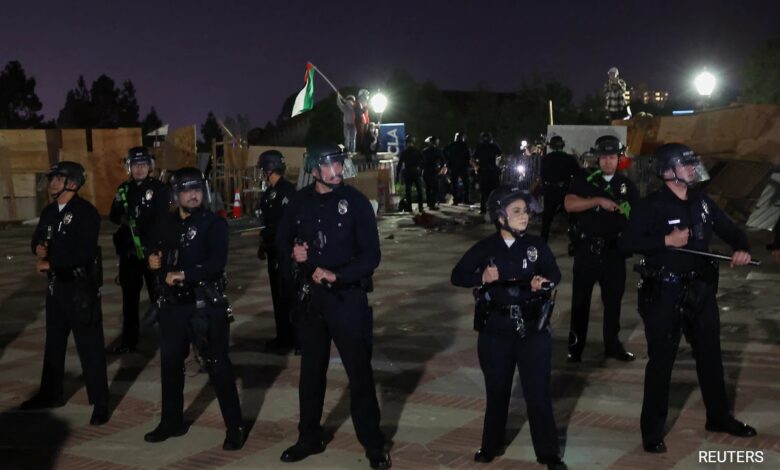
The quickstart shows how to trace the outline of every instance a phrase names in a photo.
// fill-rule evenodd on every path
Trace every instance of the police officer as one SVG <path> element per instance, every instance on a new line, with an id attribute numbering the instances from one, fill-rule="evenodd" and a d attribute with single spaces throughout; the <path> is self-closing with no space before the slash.
<path id="1" fill-rule="evenodd" d="M 541 237 L 548 242 L 553 219 L 563 208 L 564 199 L 568 191 L 571 182 L 580 172 L 580 167 L 575 157 L 564 152 L 565 142 L 561 136 L 555 135 L 550 140 L 548 145 L 552 151 L 543 156 L 541 160 L 541 176 L 544 201 L 544 209 L 542 219 Z"/>
<path id="2" fill-rule="evenodd" d="M 696 370 L 706 411 L 706 431 L 721 432 L 741 437 L 756 436 L 755 429 L 735 419 L 731 414 L 726 392 L 721 354 L 719 309 L 716 298 L 718 277 L 717 264 L 703 256 L 674 251 L 679 248 L 707 251 L 714 233 L 732 247 L 731 267 L 750 263 L 749 247 L 746 236 L 705 193 L 695 186 L 709 178 L 699 157 L 686 145 L 671 143 L 659 147 L 655 153 L 656 174 L 664 183 L 660 189 L 647 196 L 633 213 L 621 242 L 621 248 L 627 252 L 644 254 L 644 261 L 637 268 L 643 278 L 639 294 L 639 311 L 645 325 L 648 352 L 641 417 L 641 430 L 644 449 L 652 453 L 665 453 L 664 432 L 672 370 L 682 333 L 691 345 L 696 363 Z"/>
<path id="3" fill-rule="evenodd" d="M 464 131 L 460 131 L 455 134 L 453 141 L 444 150 L 444 154 L 446 159 L 453 197 L 453 206 L 462 202 L 468 205 L 470 204 L 469 191 L 470 187 L 469 182 L 469 171 L 471 159 L 471 153 L 466 141 L 466 135 Z M 462 182 L 462 188 L 458 184 Z"/>
<path id="4" fill-rule="evenodd" d="M 411 211 L 412 201 L 411 197 L 412 191 L 412 186 L 416 187 L 419 212 L 423 212 L 423 197 L 421 175 L 421 169 L 423 162 L 423 156 L 421 152 L 415 145 L 415 139 L 411 134 L 406 136 L 405 141 L 406 146 L 400 155 L 398 165 L 398 172 L 402 174 L 405 188 L 406 198 L 409 204 L 410 211 Z"/>
<path id="5" fill-rule="evenodd" d="M 479 362 L 484 376 L 487 396 L 481 447 L 474 456 L 476 462 L 487 463 L 502 454 L 514 371 L 518 369 L 525 399 L 533 446 L 539 463 L 545 464 L 550 468 L 566 468 L 559 456 L 558 441 L 552 406 L 550 381 L 551 369 L 551 338 L 549 320 L 552 305 L 548 295 L 542 292 L 560 281 L 561 275 L 553 254 L 541 238 L 527 233 L 531 196 L 526 192 L 512 186 L 501 186 L 491 193 L 488 203 L 491 220 L 498 229 L 496 233 L 478 242 L 467 251 L 452 271 L 451 282 L 456 286 L 473 288 L 480 287 L 475 294 L 477 298 L 474 325 L 479 332 L 478 345 Z"/>
<path id="6" fill-rule="evenodd" d="M 427 206 L 429 210 L 439 210 L 437 205 L 439 198 L 439 183 L 444 165 L 444 158 L 442 153 L 438 146 L 440 140 L 435 136 L 428 136 L 425 140 L 426 145 L 422 151 L 423 159 L 422 173 L 425 186 Z"/>
<path id="7" fill-rule="evenodd" d="M 292 324 L 290 318 L 290 304 L 294 295 L 290 277 L 285 275 L 281 267 L 289 264 L 286 258 L 280 255 L 275 245 L 276 233 L 284 211 L 296 192 L 295 185 L 284 178 L 286 166 L 283 154 L 277 150 L 267 150 L 259 156 L 257 164 L 269 186 L 263 194 L 260 201 L 260 207 L 262 215 L 263 228 L 261 234 L 259 251 L 267 260 L 269 280 L 271 290 L 276 328 L 276 337 L 266 343 L 266 350 L 285 353 L 294 347 L 294 337 Z"/>
<path id="8" fill-rule="evenodd" d="M 497 160 L 502 153 L 500 147 L 494 142 L 491 134 L 484 130 L 480 135 L 480 140 L 475 149 L 473 157 L 478 167 L 478 174 L 481 197 L 480 204 L 480 213 L 485 215 L 487 208 L 487 200 L 492 191 L 498 187 L 499 183 L 500 171 L 497 165 Z"/>
<path id="9" fill-rule="evenodd" d="M 30 245 L 37 258 L 36 269 L 49 277 L 46 301 L 46 335 L 43 370 L 39 392 L 21 405 L 22 409 L 53 408 L 63 406 L 63 382 L 65 358 L 69 333 L 73 333 L 86 384 L 88 399 L 94 408 L 89 424 L 100 425 L 109 421 L 107 375 L 101 305 L 100 287 L 102 283 L 102 273 L 98 242 L 100 219 L 98 211 L 92 204 L 78 196 L 77 192 L 86 180 L 84 169 L 79 163 L 63 161 L 53 166 L 46 175 L 48 180 L 48 192 L 53 202 L 43 209 Z"/>
<path id="10" fill-rule="evenodd" d="M 314 183 L 300 190 L 284 214 L 277 235 L 277 243 L 280 253 L 286 253 L 297 262 L 299 283 L 295 317 L 302 355 L 299 388 L 300 419 L 298 427 L 299 435 L 297 443 L 284 451 L 281 456 L 282 462 L 295 462 L 325 450 L 321 421 L 326 383 L 326 374 L 330 358 L 331 341 L 335 343 L 349 379 L 351 414 L 359 442 L 363 445 L 372 468 L 390 468 L 390 456 L 385 450 L 385 437 L 379 427 L 380 415 L 371 365 L 373 314 L 365 295 L 372 289 L 371 277 L 380 260 L 380 247 L 374 213 L 368 199 L 354 188 L 343 183 L 345 177 L 355 175 L 344 150 L 339 145 L 315 145 L 306 149 L 305 170 L 313 175 Z"/>
<path id="11" fill-rule="evenodd" d="M 227 431 L 223 446 L 224 450 L 237 450 L 243 446 L 244 433 L 238 395 L 231 363 L 228 356 L 230 307 L 224 294 L 224 275 L 228 251 L 228 227 L 226 221 L 203 207 L 204 200 L 209 196 L 203 174 L 197 168 L 182 168 L 173 173 L 170 183 L 179 209 L 156 226 L 155 244 L 160 250 L 149 256 L 150 269 L 160 270 L 165 284 L 160 303 L 161 307 L 159 316 L 162 401 L 162 414 L 160 424 L 143 438 L 148 442 L 158 442 L 187 433 L 183 418 L 184 363 L 192 343 L 209 375 L 210 381 L 215 390 Z"/>
<path id="12" fill-rule="evenodd" d="M 580 362 L 586 341 L 591 301 L 594 284 L 599 283 L 604 310 L 603 319 L 603 339 L 605 355 L 623 361 L 634 361 L 634 355 L 626 351 L 619 339 L 621 302 L 625 289 L 625 256 L 618 248 L 618 240 L 630 217 L 631 207 L 635 205 L 639 196 L 636 186 L 626 177 L 616 172 L 623 147 L 618 139 L 612 136 L 601 136 L 596 142 L 593 151 L 598 157 L 598 168 L 589 174 L 581 174 L 574 180 L 564 201 L 566 211 L 576 214 L 577 226 L 574 254 L 571 318 L 568 362 Z"/>
<path id="13" fill-rule="evenodd" d="M 119 226 L 113 237 L 114 243 L 119 260 L 119 282 L 122 290 L 123 308 L 123 318 L 122 339 L 120 345 L 111 351 L 115 354 L 122 354 L 134 351 L 137 345 L 139 333 L 139 303 L 142 284 L 146 284 L 151 303 L 156 302 L 156 282 L 147 266 L 145 249 L 150 246 L 148 238 L 152 226 L 167 214 L 170 200 L 170 194 L 166 185 L 159 180 L 152 177 L 154 166 L 154 159 L 144 147 L 135 147 L 130 149 L 125 160 L 126 168 L 130 178 L 118 187 L 110 212 L 110 220 Z"/>

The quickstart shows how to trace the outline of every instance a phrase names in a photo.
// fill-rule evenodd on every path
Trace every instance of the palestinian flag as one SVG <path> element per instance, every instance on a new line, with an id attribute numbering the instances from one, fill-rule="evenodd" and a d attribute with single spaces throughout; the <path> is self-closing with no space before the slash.
<path id="1" fill-rule="evenodd" d="M 313 81 L 314 77 L 314 70 L 313 65 L 309 62 L 307 62 L 306 70 L 304 79 L 305 83 L 303 87 L 296 97 L 292 109 L 291 117 L 295 117 L 297 115 L 309 110 L 313 108 L 313 103 L 314 85 Z"/>

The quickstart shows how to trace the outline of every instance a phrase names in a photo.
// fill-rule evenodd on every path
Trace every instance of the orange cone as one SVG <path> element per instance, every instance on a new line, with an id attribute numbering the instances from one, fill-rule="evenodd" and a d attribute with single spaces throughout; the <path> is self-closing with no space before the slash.
<path id="1" fill-rule="evenodd" d="M 238 188 L 236 188 L 234 194 L 234 199 L 232 211 L 234 219 L 240 218 L 242 214 L 242 210 L 240 193 Z"/>

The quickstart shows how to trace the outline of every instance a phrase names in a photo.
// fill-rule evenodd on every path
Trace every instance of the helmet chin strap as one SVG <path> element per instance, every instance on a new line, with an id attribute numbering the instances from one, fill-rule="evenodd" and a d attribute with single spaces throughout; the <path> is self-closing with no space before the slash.
<path id="1" fill-rule="evenodd" d="M 504 223 L 499 222 L 500 228 L 509 232 L 517 241 L 526 235 L 527 229 L 521 231 L 513 228 L 506 222 L 508 219 L 504 211 L 502 211 L 504 217 Z"/>
<path id="2" fill-rule="evenodd" d="M 343 180 L 343 176 L 339 177 L 342 179 L 339 183 L 328 183 L 319 177 L 315 176 L 312 172 L 312 178 L 317 182 L 322 184 L 331 189 L 335 189 L 343 185 L 344 184 Z"/>

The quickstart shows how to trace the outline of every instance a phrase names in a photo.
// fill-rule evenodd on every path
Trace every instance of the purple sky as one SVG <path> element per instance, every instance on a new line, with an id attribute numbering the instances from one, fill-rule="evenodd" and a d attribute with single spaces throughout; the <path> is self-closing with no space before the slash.
<path id="1" fill-rule="evenodd" d="M 617 66 L 629 84 L 680 91 L 689 84 L 692 74 L 704 65 L 730 83 L 738 83 L 741 61 L 760 42 L 780 35 L 780 2 L 768 0 L 661 0 L 640 2 L 632 0 L 442 1 L 332 2 L 322 1 L 131 1 L 63 1 L 14 2 L 0 10 L 0 66 L 16 58 L 35 79 L 46 117 L 55 119 L 64 102 L 66 92 L 74 87 L 79 73 L 90 83 L 104 72 L 119 83 L 130 78 L 136 86 L 142 118 L 153 104 L 163 120 L 175 126 L 203 122 L 209 109 L 219 117 L 246 113 L 256 127 L 276 118 L 286 96 L 300 89 L 306 60 L 311 60 L 337 85 L 381 86 L 394 67 L 406 68 L 419 81 L 430 79 L 444 89 L 473 89 L 480 81 L 495 91 L 512 91 L 533 72 L 565 82 L 579 97 L 602 86 L 608 67 Z M 317 100 L 327 92 L 327 85 L 316 79 Z"/>

